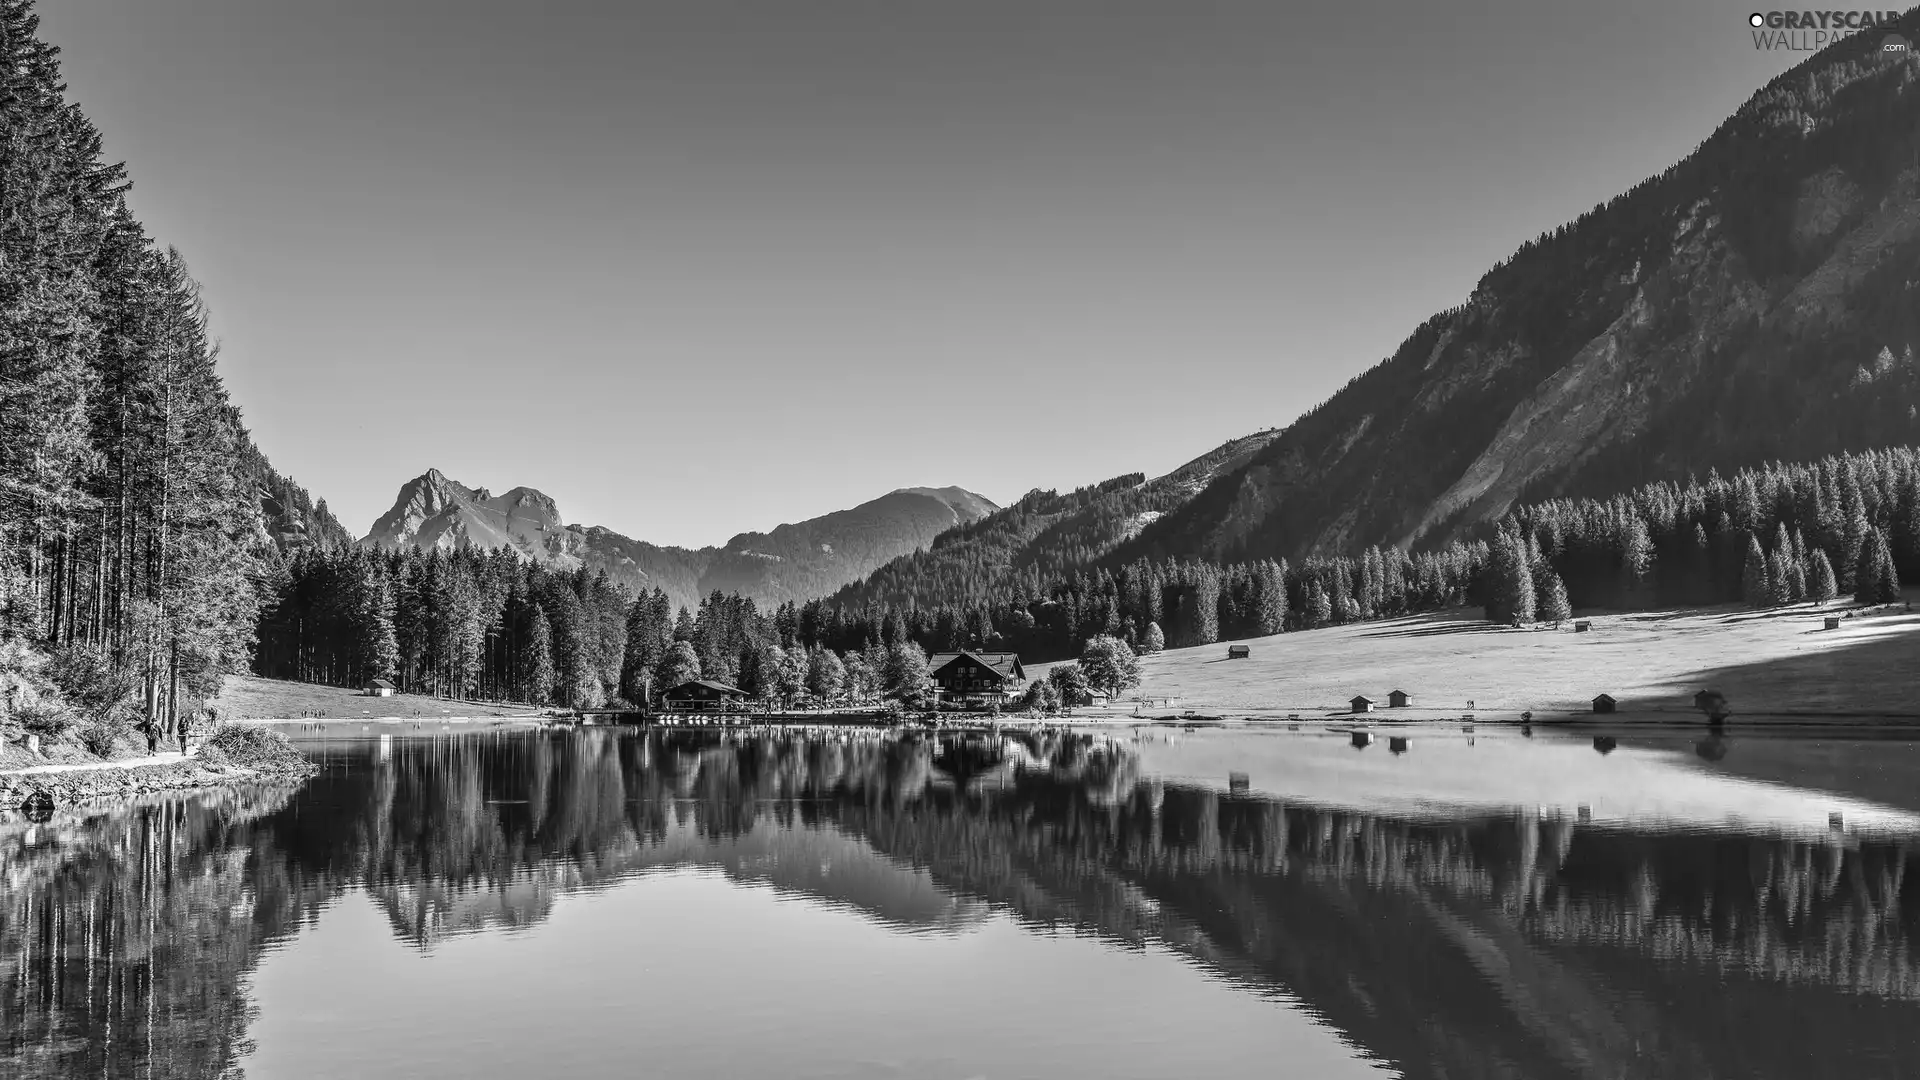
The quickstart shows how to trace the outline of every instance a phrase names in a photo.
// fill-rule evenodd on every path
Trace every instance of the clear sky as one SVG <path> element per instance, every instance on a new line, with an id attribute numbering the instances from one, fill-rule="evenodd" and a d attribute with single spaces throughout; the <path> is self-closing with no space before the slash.
<path id="1" fill-rule="evenodd" d="M 963 485 L 1004 504 L 1033 487 L 1073 487 L 1129 471 L 1164 472 L 1231 437 L 1286 423 L 1390 352 L 1427 315 L 1462 301 L 1483 271 L 1516 247 L 1682 157 L 1756 89 L 1805 55 L 1756 51 L 1741 8 L 1724 2 L 1292 4 L 1278 0 L 794 0 L 622 3 L 364 0 L 42 0 L 43 34 L 62 48 L 69 88 L 132 170 L 135 210 L 159 239 L 182 249 L 211 302 L 227 381 L 264 451 L 361 534 L 402 484 L 432 466 L 471 486 L 541 488 L 569 518 L 656 542 L 697 545 L 848 506 L 904 485 Z"/>

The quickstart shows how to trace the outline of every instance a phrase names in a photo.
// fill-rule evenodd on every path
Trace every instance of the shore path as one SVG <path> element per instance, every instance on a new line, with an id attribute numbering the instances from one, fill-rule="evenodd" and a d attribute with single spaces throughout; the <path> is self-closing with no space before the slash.
<path id="1" fill-rule="evenodd" d="M 189 756 L 176 752 L 166 752 L 158 754 L 112 761 L 40 765 L 21 768 L 0 768 L 0 775 L 33 775 L 103 769 L 130 769 L 153 765 L 161 765 L 185 760 Z"/>

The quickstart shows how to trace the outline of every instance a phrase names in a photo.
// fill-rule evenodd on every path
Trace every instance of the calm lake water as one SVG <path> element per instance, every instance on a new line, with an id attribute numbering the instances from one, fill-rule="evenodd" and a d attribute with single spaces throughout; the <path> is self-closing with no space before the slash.
<path id="1" fill-rule="evenodd" d="M 1920 1075 L 1920 773 L 1912 742 L 1665 738 L 1608 742 L 1453 728 L 1419 729 L 1397 754 L 1384 731 L 1362 748 L 1345 732 L 1148 731 L 997 738 L 528 732 L 304 741 L 324 771 L 305 785 L 202 793 L 0 822 L 0 1076 L 13 1077 L 1152 1077 L 1892 1077 Z"/>

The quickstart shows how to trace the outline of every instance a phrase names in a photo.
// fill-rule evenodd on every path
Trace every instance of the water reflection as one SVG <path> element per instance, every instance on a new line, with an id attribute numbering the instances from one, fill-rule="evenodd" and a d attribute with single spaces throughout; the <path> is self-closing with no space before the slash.
<path id="1" fill-rule="evenodd" d="M 1 1075 L 218 1076 L 247 1050 L 244 977 L 271 943 L 296 934 L 346 890 L 363 890 L 407 943 L 429 950 L 450 935 L 513 931 L 541 923 L 559 896 L 689 865 L 858 913 L 901 934 L 966 934 L 992 911 L 1113 941 L 1171 947 L 1219 979 L 1296 999 L 1362 1050 L 1416 1077 L 1891 1076 L 1920 1057 L 1919 905 L 1906 891 L 1915 849 L 1903 838 L 1829 839 L 1632 829 L 1528 811 L 1420 821 L 1298 804 L 1147 777 L 1127 746 L 1085 736 L 902 738 L 604 733 L 481 736 L 321 747 L 324 772 L 300 790 L 237 790 L 153 799 L 108 811 L 0 821 Z"/>

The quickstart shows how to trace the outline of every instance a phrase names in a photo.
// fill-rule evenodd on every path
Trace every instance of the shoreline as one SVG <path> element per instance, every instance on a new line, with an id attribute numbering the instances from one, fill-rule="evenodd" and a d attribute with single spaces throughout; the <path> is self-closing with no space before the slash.
<path id="1" fill-rule="evenodd" d="M 317 772 L 319 767 L 302 756 L 299 761 L 268 765 L 246 765 L 205 762 L 190 756 L 174 760 L 130 765 L 111 762 L 87 763 L 50 769 L 0 771 L 0 811 L 20 810 L 33 796 L 44 795 L 56 806 L 71 806 L 88 800 L 123 798 L 156 792 L 214 788 L 239 784 L 303 780 Z"/>

